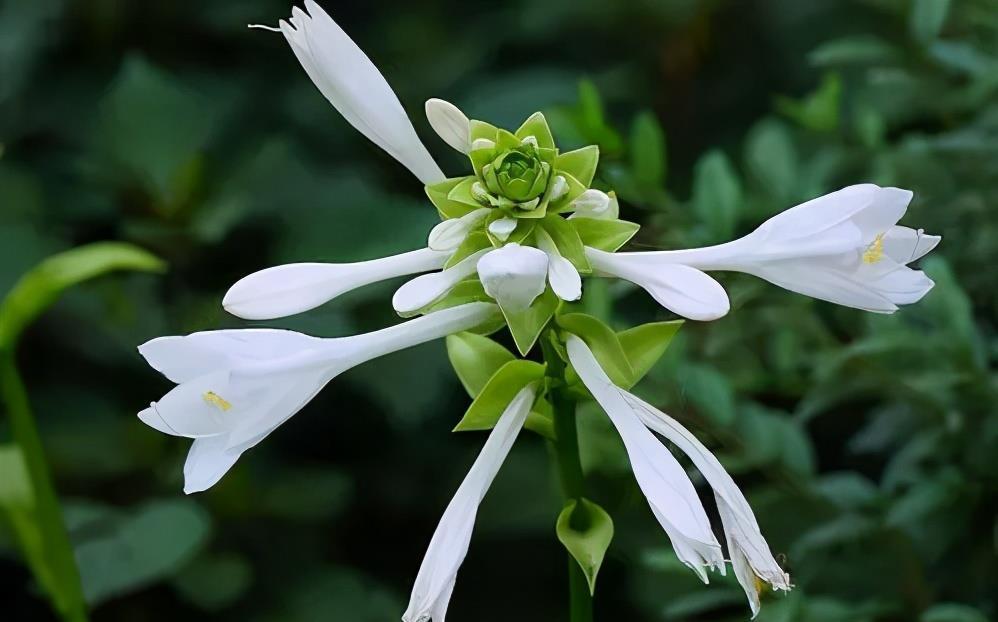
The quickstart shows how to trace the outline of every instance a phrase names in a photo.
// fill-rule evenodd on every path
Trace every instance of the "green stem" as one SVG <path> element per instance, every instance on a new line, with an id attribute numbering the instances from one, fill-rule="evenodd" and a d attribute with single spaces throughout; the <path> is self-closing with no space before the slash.
<path id="1" fill-rule="evenodd" d="M 39 583 L 49 595 L 55 608 L 65 622 L 86 622 L 87 615 L 80 577 L 58 499 L 49 473 L 41 440 L 34 421 L 26 390 L 16 367 L 13 352 L 9 349 L 0 348 L 0 397 L 6 405 L 13 439 L 23 458 L 31 483 L 33 503 L 30 507 L 8 507 L 8 515 L 26 560 Z"/>

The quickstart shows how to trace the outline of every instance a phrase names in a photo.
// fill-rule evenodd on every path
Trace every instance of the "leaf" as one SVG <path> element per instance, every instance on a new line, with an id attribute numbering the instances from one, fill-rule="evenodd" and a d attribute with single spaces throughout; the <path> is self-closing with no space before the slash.
<path id="1" fill-rule="evenodd" d="M 556 440 L 556 434 L 554 429 L 553 408 L 550 402 L 544 396 L 539 396 L 536 400 L 524 424 L 525 428 L 530 430 L 549 440 Z"/>
<path id="2" fill-rule="evenodd" d="M 735 419 L 735 399 L 734 392 L 727 378 L 713 367 L 703 365 L 691 364 L 679 369 L 679 382 L 682 392 L 698 409 L 704 415 L 718 425 L 726 426 L 732 424 Z"/>
<path id="3" fill-rule="evenodd" d="M 654 114 L 649 111 L 644 111 L 634 119 L 631 129 L 630 140 L 630 151 L 631 169 L 635 179 L 638 183 L 646 187 L 655 188 L 662 186 L 665 182 L 667 166 L 667 157 L 665 136 L 661 126 Z"/>
<path id="4" fill-rule="evenodd" d="M 614 252 L 628 242 L 637 232 L 640 228 L 639 224 L 621 220 L 609 220 L 577 217 L 567 220 L 575 229 L 584 246 L 608 252 Z"/>
<path id="5" fill-rule="evenodd" d="M 166 267 L 162 261 L 146 251 L 130 244 L 115 242 L 102 242 L 79 247 L 49 257 L 23 276 L 0 304 L 0 349 L 12 348 L 23 329 L 54 302 L 65 288 L 116 270 L 131 270 L 151 272 L 162 272 Z"/>
<path id="6" fill-rule="evenodd" d="M 623 388 L 629 388 L 640 381 L 665 352 L 675 335 L 683 324 L 683 320 L 669 321 L 643 324 L 617 333 L 618 340 L 630 363 L 633 373 L 630 385 Z"/>
<path id="7" fill-rule="evenodd" d="M 463 332 L 450 335 L 446 338 L 448 357 L 459 379 L 471 398 L 475 398 L 483 389 L 491 377 L 505 364 L 515 359 L 514 355 L 501 345 L 489 338 L 469 332 Z"/>
<path id="8" fill-rule="evenodd" d="M 913 38 L 921 43 L 929 43 L 936 39 L 944 26 L 951 4 L 950 0 L 913 0 L 909 22 L 909 30 Z"/>
<path id="9" fill-rule="evenodd" d="M 595 145 L 590 145 L 585 147 L 557 155 L 554 166 L 556 171 L 569 174 L 587 188 L 591 185 L 597 168 L 599 157 L 599 147 Z"/>
<path id="10" fill-rule="evenodd" d="M 838 126 L 842 94 L 842 81 L 837 73 L 829 73 L 824 76 L 821 84 L 816 90 L 800 100 L 783 97 L 776 99 L 777 108 L 784 114 L 793 119 L 802 126 L 808 129 L 821 132 L 830 132 L 836 130 Z"/>
<path id="11" fill-rule="evenodd" d="M 628 388 L 633 385 L 634 371 L 616 333 L 597 318 L 583 313 L 569 313 L 557 317 L 556 321 L 559 327 L 579 337 L 589 346 L 600 365 L 614 383 L 621 387 Z"/>
<path id="12" fill-rule="evenodd" d="M 784 123 L 768 118 L 755 125 L 747 137 L 746 156 L 746 165 L 765 191 L 779 201 L 788 202 L 794 199 L 798 177 L 798 157 L 789 131 Z"/>
<path id="13" fill-rule="evenodd" d="M 693 203 L 694 209 L 709 231 L 712 240 L 728 240 L 733 236 L 743 199 L 741 183 L 730 161 L 723 152 L 713 150 L 702 156 L 695 166 L 693 188 Z"/>
<path id="14" fill-rule="evenodd" d="M 505 310 L 502 311 L 520 354 L 525 357 L 533 346 L 541 332 L 559 307 L 561 302 L 549 287 L 526 310 L 509 312 Z"/>
<path id="15" fill-rule="evenodd" d="M 855 64 L 888 64 L 894 61 L 898 56 L 898 51 L 890 44 L 881 39 L 871 35 L 857 35 L 833 40 L 823 43 L 811 51 L 808 55 L 809 62 L 817 67 L 840 66 Z"/>
<path id="16" fill-rule="evenodd" d="M 529 384 L 544 378 L 546 366 L 537 362 L 520 359 L 516 359 L 505 364 L 494 373 L 469 407 L 453 431 L 488 430 L 495 426 L 504 411 L 520 390 Z"/>
<path id="17" fill-rule="evenodd" d="M 988 617 L 981 611 L 971 606 L 958 603 L 939 603 L 931 607 L 920 615 L 919 622 L 988 622 Z"/>
<path id="18" fill-rule="evenodd" d="M 459 184 L 473 182 L 476 178 L 472 176 L 447 179 L 439 183 L 425 186 L 424 191 L 439 213 L 442 219 L 459 218 L 480 207 L 451 199 L 450 194 Z"/>
<path id="19" fill-rule="evenodd" d="M 583 242 L 576 229 L 567 219 L 557 215 L 552 215 L 545 218 L 541 223 L 542 228 L 549 234 L 555 245 L 564 258 L 571 262 L 576 269 L 582 274 L 587 274 L 591 272 L 591 267 L 585 255 Z"/>
<path id="20" fill-rule="evenodd" d="M 595 584 L 598 572 L 614 534 L 613 521 L 609 514 L 597 504 L 584 498 L 570 500 L 563 509 L 556 522 L 557 537 L 580 566 L 587 580 L 591 596 L 595 591 Z"/>
<path id="21" fill-rule="evenodd" d="M 204 611 L 217 612 L 236 603 L 251 587 L 252 579 L 252 567 L 248 561 L 240 557 L 232 555 L 218 555 L 216 556 L 203 556 L 187 566 L 173 579 L 172 584 L 183 598 Z"/>
<path id="22" fill-rule="evenodd" d="M 15 508 L 24 509 L 30 509 L 34 504 L 34 495 L 29 472 L 20 448 L 14 445 L 0 445 L 0 487 L 0 507 L 7 509 Z"/>

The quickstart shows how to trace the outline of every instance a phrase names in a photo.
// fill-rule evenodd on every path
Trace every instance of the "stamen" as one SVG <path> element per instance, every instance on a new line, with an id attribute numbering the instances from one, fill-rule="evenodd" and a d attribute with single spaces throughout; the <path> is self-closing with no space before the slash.
<path id="1" fill-rule="evenodd" d="M 882 233 L 876 236 L 863 254 L 862 257 L 863 262 L 867 264 L 874 264 L 880 261 L 883 257 L 884 253 L 883 242 L 884 234 Z"/>
<path id="2" fill-rule="evenodd" d="M 247 27 L 251 29 L 260 29 L 278 33 L 282 32 L 279 27 L 275 27 L 259 24 L 248 24 Z"/>
<path id="3" fill-rule="evenodd" d="M 203 400 L 208 404 L 216 407 L 223 411 L 227 411 L 232 408 L 232 404 L 217 394 L 212 391 L 208 391 L 203 394 Z"/>

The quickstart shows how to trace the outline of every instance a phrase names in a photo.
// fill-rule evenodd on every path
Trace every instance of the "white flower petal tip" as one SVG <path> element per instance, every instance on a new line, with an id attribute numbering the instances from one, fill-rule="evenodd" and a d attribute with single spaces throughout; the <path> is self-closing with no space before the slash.
<path id="1" fill-rule="evenodd" d="M 444 100 L 434 98 L 427 100 L 425 106 L 426 116 L 431 126 L 441 139 L 457 151 L 467 154 L 471 150 L 470 139 L 470 122 L 467 116 L 456 106 Z"/>
<path id="2" fill-rule="evenodd" d="M 423 275 L 407 282 L 400 287 L 395 293 L 392 300 L 393 307 L 397 313 L 404 314 L 413 313 L 429 305 L 445 295 L 459 282 L 475 273 L 478 262 L 489 250 L 485 249 L 471 255 L 449 268 L 440 272 Z"/>
<path id="3" fill-rule="evenodd" d="M 521 430 L 535 398 L 535 387 L 529 386 L 520 391 L 506 408 L 485 443 L 479 455 L 444 512 L 433 535 L 417 575 L 408 606 L 402 618 L 404 622 L 444 622 L 446 613 L 458 571 L 468 551 L 478 507 Z"/>
<path id="4" fill-rule="evenodd" d="M 645 426 L 626 399 L 629 394 L 613 384 L 585 342 L 572 334 L 566 342 L 569 360 L 579 377 L 608 416 L 623 440 L 635 477 L 655 516 L 670 539 L 679 558 L 707 582 L 706 569 L 711 568 L 724 573 L 724 561 L 721 548 L 713 534 L 707 515 L 692 483 L 683 468 L 671 453 Z"/>
<path id="5" fill-rule="evenodd" d="M 538 230 L 536 239 L 538 248 L 546 253 L 549 261 L 548 270 L 548 279 L 555 294 L 561 299 L 567 301 L 579 300 L 582 295 L 582 281 L 579 273 L 573 264 L 562 256 L 552 238 L 542 230 Z"/>
<path id="6" fill-rule="evenodd" d="M 518 224 L 517 219 L 506 217 L 491 222 L 488 227 L 490 233 L 500 240 L 502 241 L 506 241 L 516 228 Z"/>
<path id="7" fill-rule="evenodd" d="M 570 207 L 574 212 L 570 217 L 580 217 L 598 219 L 615 218 L 616 216 L 611 214 L 611 197 L 602 191 L 594 189 L 588 189 L 572 202 Z"/>
<path id="8" fill-rule="evenodd" d="M 280 22 L 280 28 L 306 72 L 324 96 L 352 126 L 405 166 L 425 185 L 443 181 L 445 177 L 418 137 L 405 111 L 393 90 L 377 68 L 366 55 L 334 21 L 312 0 L 305 0 L 306 12 L 295 7 L 289 20 Z"/>
<path id="9" fill-rule="evenodd" d="M 498 302 L 499 306 L 506 311 L 521 311 L 529 307 L 534 300 L 545 291 L 548 268 L 548 255 L 537 248 L 522 246 L 515 243 L 509 243 L 499 249 L 493 250 L 484 255 L 478 262 L 477 268 L 478 274 L 486 293 Z"/>
<path id="10" fill-rule="evenodd" d="M 238 317 L 251 320 L 271 319 L 292 315 L 313 309 L 353 289 L 382 280 L 437 269 L 443 266 L 449 254 L 429 249 L 420 250 L 370 261 L 339 264 L 307 263 L 289 264 L 270 268 L 248 275 L 233 285 L 225 295 L 222 304 L 226 311 Z"/>
<path id="11" fill-rule="evenodd" d="M 686 265 L 659 260 L 656 253 L 610 253 L 586 247 L 586 255 L 596 272 L 621 278 L 641 286 L 661 305 L 679 315 L 693 320 L 710 321 L 723 317 L 730 309 L 730 303 L 726 292 L 718 282 L 698 269 Z"/>
<path id="12" fill-rule="evenodd" d="M 138 348 L 150 365 L 178 384 L 160 400 L 138 414 L 141 421 L 160 432 L 195 439 L 185 468 L 186 492 L 198 492 L 217 482 L 241 455 L 301 409 L 336 375 L 367 360 L 480 325 L 499 312 L 492 303 L 471 303 L 447 309 L 379 331 L 349 337 L 321 339 L 285 330 L 261 329 L 226 330 L 196 333 L 183 337 L 166 337 L 153 340 Z"/>
<path id="13" fill-rule="evenodd" d="M 487 208 L 480 208 L 458 218 L 447 219 L 436 225 L 431 231 L 428 237 L 428 247 L 433 250 L 444 251 L 450 251 L 456 249 L 472 230 L 488 216 L 491 210 Z"/>

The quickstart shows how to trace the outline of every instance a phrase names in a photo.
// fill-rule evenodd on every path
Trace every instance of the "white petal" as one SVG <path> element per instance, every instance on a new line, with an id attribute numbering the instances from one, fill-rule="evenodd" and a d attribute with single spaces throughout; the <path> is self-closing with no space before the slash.
<path id="1" fill-rule="evenodd" d="M 831 227 L 853 217 L 857 213 L 873 205 L 880 196 L 881 188 L 873 184 L 857 184 L 821 196 L 786 210 L 772 217 L 759 227 L 773 237 L 792 239 L 814 236 Z"/>
<path id="2" fill-rule="evenodd" d="M 500 240 L 505 241 L 511 235 L 518 225 L 518 220 L 514 218 L 504 217 L 490 223 L 488 228 L 490 233 Z"/>
<path id="3" fill-rule="evenodd" d="M 788 290 L 822 300 L 845 306 L 878 313 L 894 313 L 898 307 L 880 292 L 874 290 L 867 284 L 858 281 L 850 275 L 839 270 L 829 269 L 813 261 L 803 260 L 796 262 L 782 262 L 776 265 L 754 268 L 751 273 Z"/>
<path id="4" fill-rule="evenodd" d="M 570 207 L 574 212 L 573 216 L 598 219 L 612 217 L 616 216 L 610 216 L 611 198 L 605 193 L 596 189 L 588 189 L 572 202 Z"/>
<path id="5" fill-rule="evenodd" d="M 499 249 L 493 250 L 482 257 L 478 263 L 478 273 L 486 293 L 497 301 L 505 311 L 518 311 L 526 309 L 545 290 L 548 265 L 548 256 L 537 248 L 521 246 L 515 243 L 510 243 Z"/>
<path id="6" fill-rule="evenodd" d="M 420 140 L 396 95 L 376 67 L 364 53 L 334 21 L 312 0 L 306 0 L 305 4 L 308 14 L 295 7 L 289 23 L 281 20 L 280 27 L 305 71 L 327 99 L 350 124 L 404 165 L 426 185 L 443 181 L 445 177 Z"/>
<path id="7" fill-rule="evenodd" d="M 241 452 L 226 451 L 224 445 L 225 437 L 211 437 L 213 438 L 196 439 L 190 449 L 184 467 L 185 482 L 184 487 L 185 495 L 203 491 L 216 484 L 235 463 L 240 456 Z"/>
<path id="8" fill-rule="evenodd" d="M 484 249 L 467 257 L 451 267 L 440 272 L 423 275 L 404 283 L 395 293 L 392 300 L 393 308 L 400 314 L 411 313 L 423 308 L 445 295 L 459 282 L 475 273 L 478 262 L 490 249 Z"/>
<path id="9" fill-rule="evenodd" d="M 886 255 L 899 264 L 907 264 L 919 259 L 934 249 L 941 240 L 940 236 L 925 234 L 922 229 L 917 230 L 902 226 L 894 226 L 887 230 L 883 238 L 883 249 Z"/>
<path id="10" fill-rule="evenodd" d="M 470 122 L 468 118 L 459 108 L 447 101 L 435 98 L 427 100 L 425 107 L 427 118 L 431 126 L 446 143 L 456 150 L 462 153 L 468 153 L 470 149 Z"/>
<path id="11" fill-rule="evenodd" d="M 428 238 L 428 246 L 432 249 L 442 251 L 455 250 L 464 240 L 470 231 L 482 221 L 490 212 L 490 208 L 480 208 L 458 218 L 447 219 L 435 226 L 431 231 Z"/>
<path id="12" fill-rule="evenodd" d="M 923 272 L 914 270 L 902 265 L 871 281 L 869 286 L 896 305 L 912 304 L 922 299 L 934 286 L 934 282 Z"/>
<path id="13" fill-rule="evenodd" d="M 690 319 L 705 321 L 722 317 L 730 310 L 730 303 L 722 286 L 715 280 L 697 269 L 685 265 L 659 261 L 655 253 L 608 253 L 587 247 L 586 254 L 594 270 L 601 274 L 623 278 L 641 286 L 663 306 L 677 314 Z"/>
<path id="14" fill-rule="evenodd" d="M 277 266 L 248 275 L 233 285 L 223 299 L 223 306 L 229 313 L 245 319 L 257 320 L 278 318 L 303 312 L 317 307 L 350 290 L 382 280 L 442 268 L 449 254 L 427 248 L 369 261 L 337 264 L 315 263 L 300 263 Z"/>
<path id="15" fill-rule="evenodd" d="M 536 235 L 538 248 L 548 254 L 548 279 L 555 294 L 563 300 L 572 301 L 580 299 L 582 295 L 582 286 L 581 277 L 573 264 L 562 256 L 552 238 L 543 229 L 537 228 Z"/>
<path id="16" fill-rule="evenodd" d="M 468 551 L 478 507 L 511 448 L 529 412 L 535 396 L 534 387 L 526 387 L 520 391 L 504 411 L 477 458 L 443 514 L 434 533 L 416 578 L 408 607 L 403 616 L 404 622 L 443 622 L 458 570 Z"/>
<path id="17" fill-rule="evenodd" d="M 580 378 L 609 417 L 623 440 L 635 477 L 661 525 L 668 535 L 680 559 L 706 580 L 705 567 L 713 567 L 723 571 L 724 563 L 720 546 L 713 535 L 707 515 L 697 494 L 685 471 L 668 450 L 644 425 L 625 398 L 626 393 L 614 385 L 585 343 L 573 334 L 567 342 L 569 360 Z"/>

